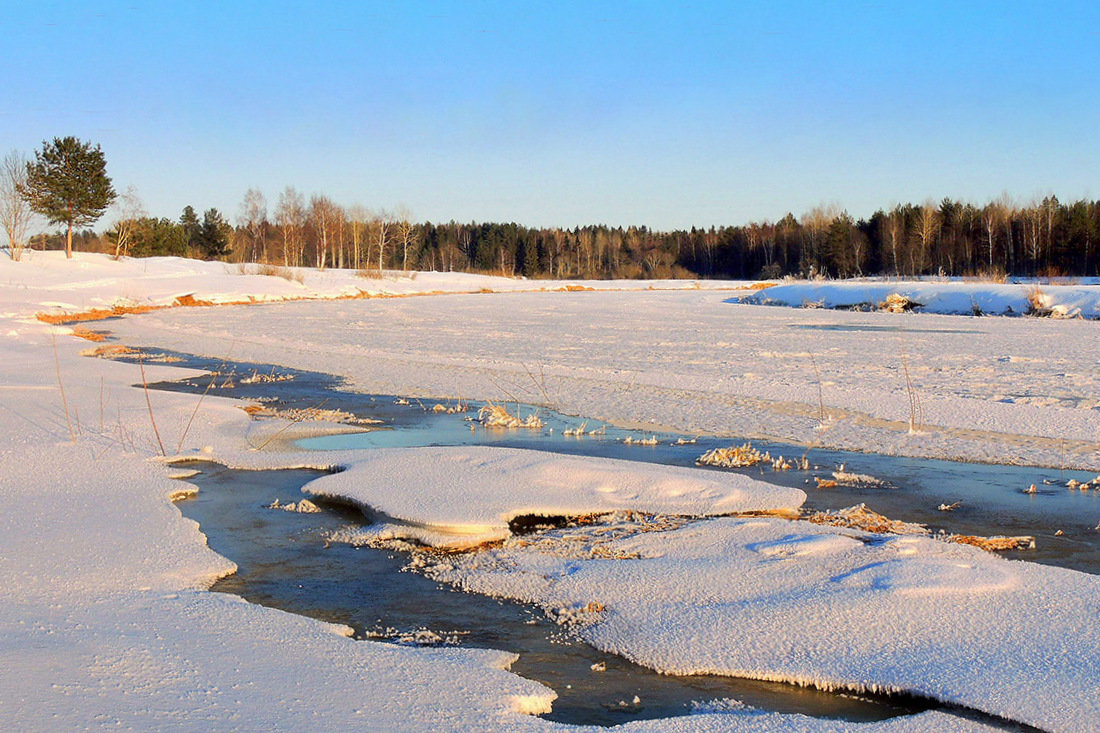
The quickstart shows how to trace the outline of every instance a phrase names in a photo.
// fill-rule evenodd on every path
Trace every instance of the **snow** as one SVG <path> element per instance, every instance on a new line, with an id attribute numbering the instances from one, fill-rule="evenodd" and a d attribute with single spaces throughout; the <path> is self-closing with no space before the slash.
<path id="1" fill-rule="evenodd" d="M 175 257 L 126 258 L 116 261 L 106 255 L 78 252 L 68 261 L 61 252 L 25 250 L 22 262 L 0 259 L 0 294 L 0 316 L 47 314 L 73 314 L 95 309 L 169 307 L 182 298 L 215 304 L 367 297 L 385 295 L 398 296 L 451 293 L 519 292 L 566 288 L 632 290 L 655 289 L 738 289 L 747 283 L 726 281 L 572 281 L 566 283 L 459 273 L 385 271 L 382 276 L 360 275 L 358 271 L 308 268 L 273 268 L 277 274 L 264 275 L 257 265 L 198 261 Z"/>
<path id="2" fill-rule="evenodd" d="M 181 517 L 168 497 L 185 485 L 168 478 L 165 467 L 150 459 L 155 445 L 142 390 L 133 389 L 137 367 L 78 357 L 82 342 L 58 337 L 56 351 L 77 440 L 71 441 L 55 380 L 51 334 L 42 326 L 20 326 L 20 337 L 4 337 L 0 407 L 6 436 L 0 451 L 0 663 L 0 730 L 288 730 L 343 729 L 463 731 L 487 726 L 513 730 L 546 730 L 546 724 L 518 713 L 546 709 L 555 695 L 547 688 L 504 671 L 513 655 L 479 650 L 416 650 L 348 639 L 346 628 L 298 617 L 204 590 L 213 580 L 234 570 L 233 564 L 209 550 L 195 523 Z M 185 443 L 196 448 L 217 442 L 243 449 L 247 417 L 227 400 L 206 398 Z M 192 396 L 158 393 L 150 395 L 167 444 L 174 445 L 196 402 Z M 172 367 L 146 366 L 149 377 L 164 378 L 183 372 Z"/>
<path id="3" fill-rule="evenodd" d="M 125 320 L 111 327 L 128 343 L 145 343 L 222 358 L 227 352 L 238 358 L 339 374 L 364 391 L 437 399 L 460 396 L 545 404 L 582 419 L 602 419 L 649 432 L 663 427 L 688 435 L 711 434 L 773 439 L 811 448 L 817 446 L 926 457 L 1100 469 L 1100 345 L 1096 322 L 1078 319 L 990 318 L 773 308 L 728 303 L 724 292 L 688 290 L 657 292 L 531 293 L 386 300 L 291 303 L 254 308 L 223 309 L 215 322 L 204 309 L 176 309 Z M 904 369 L 908 368 L 919 412 L 913 433 Z"/>
<path id="4" fill-rule="evenodd" d="M 1100 590 L 1097 576 L 1002 559 L 971 547 L 944 543 L 925 537 L 891 537 L 772 518 L 723 518 L 691 523 L 671 531 L 627 534 L 611 541 L 602 553 L 635 558 L 613 562 L 570 551 L 583 529 L 560 530 L 561 542 L 516 540 L 482 553 L 449 558 L 430 575 L 479 592 L 538 603 L 549 611 L 598 604 L 603 610 L 576 630 L 594 645 L 664 672 L 681 674 L 720 673 L 828 687 L 908 691 L 963 705 L 1050 730 L 1087 730 L 1100 717 L 1100 698 L 1095 694 L 1100 666 L 1100 630 L 1094 622 Z M 661 578 L 692 578 L 692 583 L 662 583 Z"/>
<path id="5" fill-rule="evenodd" d="M 756 308 L 725 303 L 731 283 L 624 283 L 597 283 L 603 292 L 556 292 L 567 284 L 430 273 L 370 281 L 349 273 L 301 271 L 302 280 L 238 273 L 235 266 L 164 258 L 115 262 L 103 256 L 29 253 L 27 263 L 0 262 L 0 413 L 5 435 L 0 454 L 0 730 L 169 729 L 559 730 L 567 727 L 524 715 L 550 705 L 553 691 L 505 671 L 513 656 L 496 651 L 409 648 L 347 638 L 345 628 L 290 615 L 205 590 L 234 566 L 207 548 L 201 532 L 169 503 L 185 487 L 161 462 L 138 366 L 80 357 L 87 343 L 33 318 L 40 311 L 171 306 L 181 295 L 208 302 L 360 297 L 359 293 L 475 292 L 441 297 L 272 303 L 261 306 L 167 309 L 91 326 L 115 332 L 127 343 L 313 368 L 350 377 L 358 387 L 398 394 L 497 397 L 502 389 L 582 415 L 645 427 L 676 426 L 688 433 L 767 434 L 806 443 L 877 447 L 901 453 L 1041 460 L 1099 467 L 1095 324 L 1041 319 L 973 319 Z M 1087 729 L 1095 719 L 1097 590 L 1093 576 L 989 558 L 972 549 L 915 537 L 868 544 L 855 532 L 768 519 L 719 518 L 599 538 L 601 552 L 570 559 L 505 546 L 515 562 L 551 574 L 495 572 L 490 554 L 473 555 L 488 566 L 463 578 L 561 610 L 603 605 L 580 630 L 597 644 L 665 669 L 722 669 L 839 685 L 882 685 L 917 689 L 1055 729 Z M 439 525 L 500 525 L 514 511 L 647 506 L 664 511 L 724 511 L 760 488 L 711 472 L 692 482 L 676 471 L 625 475 L 603 493 L 609 464 L 545 464 L 543 470 L 579 487 L 575 493 L 505 496 L 538 475 L 537 462 L 507 452 L 463 476 L 487 504 L 463 509 L 448 474 L 427 485 L 420 507 L 365 481 L 362 499 Z M 263 451 L 248 451 L 254 425 L 231 399 L 156 392 L 148 396 L 166 452 L 186 456 L 246 456 L 258 466 L 294 465 L 303 457 L 274 441 Z M 862 725 L 737 710 L 626 725 L 627 730 L 983 730 L 986 726 L 940 712 Z M 926 410 L 923 435 L 903 430 L 897 363 L 899 325 Z M 416 458 L 386 459 L 395 477 L 432 474 L 431 451 Z M 815 353 L 830 424 L 815 430 L 818 390 L 804 354 Z M 145 364 L 150 382 L 188 373 L 169 364 Z M 370 456 L 348 454 L 348 476 L 369 477 Z M 512 478 L 489 465 L 518 466 Z M 303 425 L 286 436 L 327 428 Z M 658 474 L 675 481 L 650 487 Z"/>
<path id="6" fill-rule="evenodd" d="M 518 516 L 573 517 L 624 510 L 670 514 L 706 515 L 742 512 L 796 510 L 806 499 L 804 491 L 775 486 L 736 474 L 726 475 L 689 469 L 642 464 L 623 460 L 554 456 L 534 451 L 490 447 L 383 449 L 331 458 L 345 469 L 310 482 L 305 488 L 310 494 L 346 499 L 428 532 L 409 536 L 449 546 L 476 545 L 509 536 L 508 521 Z M 241 458 L 227 460 L 237 466 Z"/>
<path id="7" fill-rule="evenodd" d="M 1100 318 L 1100 286 L 1092 284 L 1087 285 L 942 281 L 917 281 L 850 280 L 846 281 L 802 281 L 782 284 L 761 290 L 742 299 L 746 303 L 796 307 L 877 309 L 891 296 L 900 296 L 915 304 L 920 312 L 953 315 L 1025 315 L 1037 307 L 1059 317 Z"/>

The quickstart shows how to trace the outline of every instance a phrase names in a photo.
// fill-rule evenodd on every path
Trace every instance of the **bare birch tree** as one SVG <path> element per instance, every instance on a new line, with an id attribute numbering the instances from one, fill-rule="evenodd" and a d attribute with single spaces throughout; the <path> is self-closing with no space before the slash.
<path id="1" fill-rule="evenodd" d="M 399 206 L 394 213 L 394 217 L 396 220 L 396 236 L 402 247 L 402 270 L 408 272 L 408 257 L 409 249 L 414 239 L 417 227 L 412 221 L 413 215 L 405 206 Z"/>
<path id="2" fill-rule="evenodd" d="M 124 256 L 128 255 L 133 243 L 138 222 L 146 213 L 135 187 L 131 185 L 116 201 L 115 206 L 118 214 L 108 238 L 114 239 L 115 243 L 114 259 L 117 260 Z"/>
<path id="3" fill-rule="evenodd" d="M 324 269 L 328 261 L 329 250 L 333 236 L 333 232 L 337 205 L 325 195 L 316 195 L 311 197 L 309 217 L 316 239 L 316 266 L 320 269 Z"/>
<path id="4" fill-rule="evenodd" d="M 378 251 L 378 270 L 380 276 L 383 270 L 385 253 L 393 227 L 393 217 L 389 212 L 383 209 L 379 209 L 374 215 L 373 222 L 376 244 Z"/>
<path id="5" fill-rule="evenodd" d="M 812 276 L 820 274 L 822 269 L 823 250 L 827 232 L 832 223 L 839 215 L 839 208 L 834 204 L 816 206 L 809 211 L 802 215 L 801 221 L 805 244 L 802 267 L 806 276 Z"/>
<path id="6" fill-rule="evenodd" d="M 351 255 L 351 266 L 358 271 L 362 266 L 363 258 L 363 249 L 370 213 L 362 204 L 354 204 L 347 209 L 348 222 L 350 231 L 352 248 Z"/>
<path id="7" fill-rule="evenodd" d="M 918 213 L 917 228 L 917 233 L 920 244 L 919 251 L 915 252 L 911 250 L 910 254 L 913 274 L 920 274 L 924 269 L 933 243 L 940 232 L 942 221 L 938 208 L 934 202 L 929 200 L 923 204 Z"/>
<path id="8" fill-rule="evenodd" d="M 306 214 L 304 198 L 297 190 L 292 187 L 288 186 L 280 195 L 275 213 L 276 221 L 281 230 L 283 242 L 283 258 L 285 266 L 301 266 L 304 246 L 304 229 Z"/>
<path id="9" fill-rule="evenodd" d="M 995 230 L 1003 214 L 1003 212 L 998 204 L 991 202 L 984 207 L 981 214 L 982 222 L 986 235 L 988 259 L 988 266 L 991 274 L 995 265 L 994 264 Z"/>
<path id="10" fill-rule="evenodd" d="M 1015 243 L 1014 245 L 1013 223 L 1018 208 L 1015 202 L 1007 192 L 1003 192 L 998 198 L 997 203 L 1001 210 L 1001 222 L 1005 228 L 1006 241 L 1004 255 L 1005 269 L 1010 271 L 1014 265 Z"/>
<path id="11" fill-rule="evenodd" d="M 34 214 L 20 190 L 26 186 L 27 170 L 27 160 L 20 151 L 13 150 L 0 161 L 0 221 L 7 235 L 9 255 L 13 261 L 19 261 L 26 242 L 26 237 Z"/>
<path id="12" fill-rule="evenodd" d="M 246 192 L 240 208 L 239 219 L 239 224 L 245 231 L 250 243 L 250 260 L 256 262 L 259 257 L 266 261 L 267 257 L 266 239 L 265 234 L 267 219 L 267 202 L 261 191 L 250 187 Z"/>
<path id="13" fill-rule="evenodd" d="M 332 260 L 335 266 L 339 269 L 343 269 L 345 265 L 346 241 L 347 243 L 348 225 L 346 211 L 343 206 L 335 205 L 333 212 L 333 230 L 332 245 L 333 249 Z"/>

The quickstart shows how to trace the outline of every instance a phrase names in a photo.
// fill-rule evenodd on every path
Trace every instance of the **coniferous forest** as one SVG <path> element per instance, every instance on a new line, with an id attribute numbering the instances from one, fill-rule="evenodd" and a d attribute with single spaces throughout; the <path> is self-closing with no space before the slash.
<path id="1" fill-rule="evenodd" d="M 1087 200 L 1064 203 L 1053 196 L 1023 205 L 1004 197 L 979 206 L 949 199 L 878 210 L 867 219 L 856 219 L 837 207 L 818 207 L 798 216 L 731 226 L 664 231 L 640 227 L 533 228 L 514 223 L 413 222 L 411 215 L 338 205 L 326 196 L 305 197 L 288 187 L 270 209 L 261 193 L 249 190 L 234 221 L 214 208 L 199 214 L 189 205 L 176 220 L 139 215 L 118 217 L 102 235 L 88 230 L 74 236 L 75 248 L 133 256 L 176 255 L 290 266 L 412 270 L 471 271 L 537 278 L 755 278 L 881 275 L 1087 276 L 1100 274 L 1100 202 Z M 58 246 L 57 235 L 37 237 L 37 246 Z"/>

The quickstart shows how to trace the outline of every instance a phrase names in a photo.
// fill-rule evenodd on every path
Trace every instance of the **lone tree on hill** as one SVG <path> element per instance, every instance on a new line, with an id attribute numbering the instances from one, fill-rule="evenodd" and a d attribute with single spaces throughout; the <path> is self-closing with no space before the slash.
<path id="1" fill-rule="evenodd" d="M 27 163 L 27 178 L 19 190 L 35 212 L 45 217 L 51 224 L 67 224 L 66 257 L 72 258 L 72 234 L 74 226 L 88 225 L 99 219 L 117 197 L 106 171 L 105 158 L 99 146 L 84 142 L 70 136 L 43 143 L 42 149 L 35 152 L 35 161 Z"/>

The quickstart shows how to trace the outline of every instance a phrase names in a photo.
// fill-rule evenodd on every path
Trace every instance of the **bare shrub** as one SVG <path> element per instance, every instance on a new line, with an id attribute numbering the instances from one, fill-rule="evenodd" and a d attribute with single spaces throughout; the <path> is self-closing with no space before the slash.
<path id="1" fill-rule="evenodd" d="M 304 274 L 288 267 L 269 264 L 259 264 L 239 263 L 237 267 L 237 273 L 243 275 L 258 275 L 275 277 L 279 277 L 289 281 L 297 282 L 304 285 Z"/>

